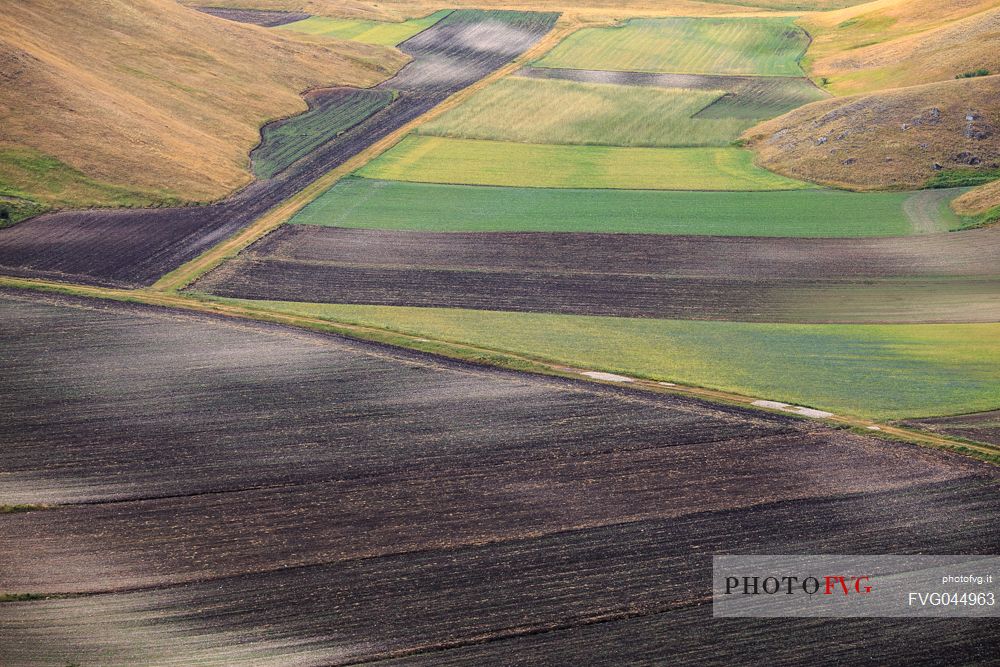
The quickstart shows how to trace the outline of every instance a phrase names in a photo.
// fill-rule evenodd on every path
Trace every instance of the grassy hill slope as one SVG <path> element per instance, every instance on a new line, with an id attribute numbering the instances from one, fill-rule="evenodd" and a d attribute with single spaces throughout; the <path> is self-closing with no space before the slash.
<path id="1" fill-rule="evenodd" d="M 221 197 L 251 180 L 247 154 L 259 139 L 259 127 L 268 119 L 294 114 L 307 109 L 299 93 L 309 87 L 329 84 L 372 85 L 402 64 L 404 57 L 396 51 L 347 42 L 307 43 L 258 27 L 241 25 L 199 13 L 169 0 L 102 0 L 98 2 L 66 3 L 55 0 L 29 0 L 5 5 L 0 22 L 0 194 L 31 198 L 49 206 L 131 205 L 182 200 L 209 200 Z"/>
<path id="2" fill-rule="evenodd" d="M 825 32 L 821 26 L 813 26 L 816 42 L 809 59 L 809 71 L 815 77 L 825 77 L 832 92 L 846 94 L 947 80 L 966 72 L 984 69 L 993 73 L 1000 71 L 1000 51 L 996 47 L 1000 38 L 1000 3 L 993 2 L 994 8 L 921 31 L 895 36 L 906 31 L 897 27 L 900 21 L 876 14 L 846 21 L 831 31 Z M 858 26 L 868 25 L 868 29 L 857 31 Z"/>
<path id="3" fill-rule="evenodd" d="M 744 135 L 758 154 L 759 164 L 780 173 L 817 182 L 856 189 L 901 188 L 921 187 L 933 178 L 936 185 L 967 185 L 995 178 L 1000 162 L 1000 76 L 964 79 L 816 102 L 754 127 Z"/>

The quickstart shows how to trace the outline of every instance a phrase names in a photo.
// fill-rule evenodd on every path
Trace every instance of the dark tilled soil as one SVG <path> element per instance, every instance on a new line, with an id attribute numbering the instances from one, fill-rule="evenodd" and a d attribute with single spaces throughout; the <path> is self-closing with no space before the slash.
<path id="1" fill-rule="evenodd" d="M 979 442 L 1000 446 L 1000 410 L 991 411 L 951 417 L 944 417 L 907 421 L 906 425 Z"/>
<path id="2" fill-rule="evenodd" d="M 144 286 L 223 240 L 322 175 L 426 111 L 456 91 L 497 69 L 543 36 L 553 25 L 556 15 L 537 14 L 534 21 L 513 26 L 491 18 L 490 12 L 459 11 L 399 46 L 415 58 L 394 77 L 378 86 L 401 91 L 397 101 L 311 153 L 272 179 L 255 182 L 220 204 L 171 209 L 69 211 L 45 215 L 0 231 L 0 272 L 12 275 L 57 279 L 96 285 L 127 287 Z"/>
<path id="3" fill-rule="evenodd" d="M 256 10 L 214 7 L 193 7 L 199 11 L 221 18 L 243 23 L 248 23 L 268 27 L 273 27 L 303 20 L 312 16 L 303 12 L 268 10 Z"/>
<path id="4" fill-rule="evenodd" d="M 889 239 L 767 239 L 744 237 L 668 236 L 611 234 L 489 233 L 436 233 L 360 230 L 295 225 L 282 227 L 197 283 L 196 289 L 229 297 L 320 302 L 427 306 L 642 317 L 668 317 L 764 319 L 778 316 L 806 290 L 821 288 L 828 284 L 903 277 L 990 275 L 1000 266 L 1000 238 L 994 230 Z"/>
<path id="5" fill-rule="evenodd" d="M 681 399 L 481 368 L 278 327 L 131 306 L 0 295 L 0 393 L 4 456 L 0 465 L 0 504 L 84 502 L 47 510 L 0 516 L 0 592 L 94 593 L 83 597 L 0 603 L 0 664 L 327 665 L 392 658 L 429 664 L 703 663 L 730 656 L 739 663 L 790 664 L 870 656 L 880 664 L 955 664 L 984 660 L 999 648 L 995 628 L 986 622 L 788 621 L 715 620 L 707 603 L 714 553 L 991 553 L 1000 529 L 986 518 L 1000 510 L 1000 477 L 995 468 L 960 457 L 826 429 L 814 423 Z"/>

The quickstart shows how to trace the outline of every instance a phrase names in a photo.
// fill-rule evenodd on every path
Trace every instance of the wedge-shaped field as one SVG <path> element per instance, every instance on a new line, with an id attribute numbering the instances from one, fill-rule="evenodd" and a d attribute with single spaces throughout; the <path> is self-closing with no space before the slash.
<path id="1" fill-rule="evenodd" d="M 629 651 L 662 654 L 665 631 L 679 663 L 703 663 L 705 632 L 744 633 L 786 663 L 801 654 L 802 637 L 824 655 L 840 650 L 843 636 L 813 622 L 714 621 L 708 604 L 711 554 L 741 550 L 764 553 L 989 551 L 998 538 L 997 526 L 980 518 L 1000 509 L 997 470 L 960 457 L 859 436 L 784 417 L 666 396 L 487 369 L 295 330 L 124 305 L 4 296 L 0 396 L 11 409 L 0 414 L 5 439 L 0 504 L 31 502 L 57 505 L 44 511 L 0 515 L 0 593 L 60 594 L 71 597 L 0 602 L 0 664 L 223 665 L 349 664 L 389 659 L 474 664 L 508 663 L 526 641 L 560 663 L 627 626 Z M 848 622 L 840 629 L 857 633 L 868 654 L 939 663 L 972 662 L 993 652 L 996 635 L 983 622 L 952 623 L 942 641 L 927 642 L 925 625 L 868 619 Z"/>
<path id="2" fill-rule="evenodd" d="M 453 232 L 583 232 L 741 236 L 833 237 L 902 236 L 922 231 L 928 220 L 938 232 L 961 223 L 947 206 L 923 206 L 924 193 L 853 193 L 825 190 L 766 192 L 697 192 L 513 188 L 410 183 L 351 177 L 341 181 L 294 216 L 290 223 L 338 227 Z"/>
<path id="3" fill-rule="evenodd" d="M 527 66 L 517 71 L 518 78 L 570 81 L 581 83 L 627 86 L 636 86 L 703 91 L 725 91 L 726 94 L 695 114 L 699 118 L 733 118 L 761 120 L 778 116 L 810 102 L 826 98 L 827 94 L 805 77 L 699 75 L 695 74 L 673 74 L 548 68 Z"/>
<path id="4" fill-rule="evenodd" d="M 415 182 L 524 187 L 598 188 L 668 190 L 749 191 L 806 189 L 811 185 L 772 173 L 755 166 L 752 153 L 738 148 L 636 148 L 529 144 L 423 136 L 410 136 L 357 172 L 362 177 Z"/>
<path id="5" fill-rule="evenodd" d="M 378 86 L 381 91 L 400 91 L 396 102 L 320 146 L 272 179 L 253 183 L 224 201 L 208 206 L 165 209 L 72 211 L 41 216 L 0 231 L 0 268 L 4 273 L 95 284 L 133 287 L 148 284 L 242 228 L 319 177 L 470 84 L 498 68 L 537 41 L 550 30 L 558 15 L 547 13 L 457 10 L 399 47 L 414 59 L 394 77 Z"/>
<path id="6" fill-rule="evenodd" d="M 250 155 L 255 175 L 259 178 L 270 178 L 325 143 L 333 139 L 391 103 L 395 96 L 391 90 L 338 88 L 318 91 L 305 96 L 310 108 L 305 113 L 266 125 L 262 130 L 262 142 Z"/>
<path id="7" fill-rule="evenodd" d="M 968 414 L 950 417 L 937 418 L 907 422 L 907 425 L 951 436 L 994 445 L 1000 448 L 1000 409 L 985 412 Z"/>
<path id="8" fill-rule="evenodd" d="M 618 27 L 584 29 L 574 33 L 533 64 L 537 67 L 702 74 L 788 76 L 803 75 L 799 62 L 809 43 L 808 35 L 793 23 L 793 18 L 666 18 L 662 19 L 633 19 Z"/>
<path id="9" fill-rule="evenodd" d="M 452 12 L 449 10 L 440 10 L 424 17 L 400 22 L 388 22 L 354 19 L 342 19 L 323 16 L 313 16 L 282 25 L 281 28 L 311 35 L 326 36 L 386 46 L 394 46 L 410 38 L 433 25 Z"/>
<path id="10" fill-rule="evenodd" d="M 448 308 L 423 308 L 267 302 L 262 307 L 334 320 L 380 327 L 435 339 L 464 343 L 555 362 L 659 380 L 715 388 L 870 418 L 895 419 L 991 410 L 1000 405 L 1000 324 L 852 325 L 830 324 L 785 324 L 672 320 L 479 311 Z"/>
<path id="11" fill-rule="evenodd" d="M 579 83 L 514 77 L 502 80 L 475 95 L 459 107 L 420 127 L 418 133 L 439 136 L 543 144 L 570 144 L 628 146 L 725 146 L 733 143 L 742 131 L 753 124 L 751 120 L 720 117 L 705 119 L 692 117 L 726 95 L 723 90 L 707 91 Z"/>
<path id="12" fill-rule="evenodd" d="M 274 27 L 302 20 L 309 18 L 309 14 L 303 12 L 275 10 L 261 10 L 215 7 L 194 6 L 196 10 L 221 18 L 242 23 L 248 23 L 265 27 Z"/>

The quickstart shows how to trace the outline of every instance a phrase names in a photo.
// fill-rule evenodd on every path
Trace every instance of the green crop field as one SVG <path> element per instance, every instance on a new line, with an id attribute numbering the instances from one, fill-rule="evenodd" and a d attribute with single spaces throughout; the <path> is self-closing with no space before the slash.
<path id="1" fill-rule="evenodd" d="M 638 148 L 528 144 L 421 136 L 410 136 L 361 169 L 357 174 L 369 178 L 417 182 L 526 187 L 597 188 L 724 191 L 755 191 L 801 189 L 814 186 L 778 175 L 755 166 L 751 152 L 737 148 Z"/>
<path id="2" fill-rule="evenodd" d="M 262 143 L 252 152 L 252 162 L 255 175 L 261 178 L 270 178 L 310 152 L 390 104 L 395 96 L 390 90 L 358 89 L 322 101 L 308 111 L 284 121 L 265 126 L 262 133 Z"/>
<path id="3" fill-rule="evenodd" d="M 795 25 L 792 18 L 678 18 L 630 20 L 620 27 L 585 29 L 571 35 L 533 65 L 539 67 L 671 73 L 790 76 L 803 76 L 799 61 L 809 43 L 808 35 Z"/>
<path id="4" fill-rule="evenodd" d="M 770 192 L 697 192 L 516 188 L 428 184 L 347 177 L 290 219 L 296 224 L 420 231 L 487 232 L 615 232 L 619 233 L 821 237 L 903 236 L 915 230 L 903 207 L 912 193 L 854 193 L 825 190 L 809 190 Z"/>
<path id="5" fill-rule="evenodd" d="M 639 319 L 421 308 L 316 304 L 218 299 L 267 309 L 389 329 L 430 338 L 485 347 L 579 367 L 623 373 L 657 380 L 704 386 L 870 418 L 893 419 L 986 411 L 1000 405 L 1000 324 L 903 324 L 881 325 L 781 324 Z"/>
<path id="6" fill-rule="evenodd" d="M 279 26 L 279 28 L 313 35 L 333 37 L 386 46 L 395 46 L 431 26 L 450 14 L 452 10 L 441 10 L 424 17 L 401 22 L 383 22 L 366 20 L 342 19 L 319 16 L 315 16 L 299 21 Z"/>
<path id="7" fill-rule="evenodd" d="M 440 136 L 531 143 L 630 146 L 725 146 L 737 139 L 742 132 L 753 124 L 753 120 L 715 116 L 711 120 L 691 117 L 723 96 L 725 92 L 581 83 L 564 81 L 513 77 L 502 80 L 478 93 L 462 105 L 420 128 L 419 133 Z"/>

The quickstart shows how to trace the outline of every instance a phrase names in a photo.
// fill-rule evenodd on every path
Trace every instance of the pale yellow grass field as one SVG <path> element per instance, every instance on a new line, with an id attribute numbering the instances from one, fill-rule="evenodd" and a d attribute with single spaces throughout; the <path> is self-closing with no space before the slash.
<path id="1" fill-rule="evenodd" d="M 815 77 L 826 77 L 829 81 L 828 90 L 840 94 L 847 94 L 948 80 L 964 72 L 982 69 L 997 73 L 1000 66 L 1000 2 L 997 7 L 927 30 L 864 46 L 834 51 L 824 54 L 834 42 L 824 42 L 824 34 L 819 35 L 810 54 L 810 73 Z M 885 30 L 865 39 L 881 39 L 900 22 L 889 23 L 887 17 L 872 21 L 875 26 L 886 26 Z M 843 40 L 840 46 L 853 45 L 854 41 Z"/>

